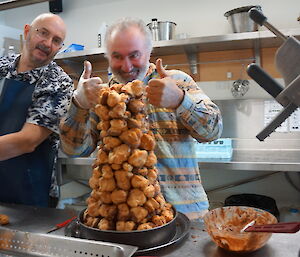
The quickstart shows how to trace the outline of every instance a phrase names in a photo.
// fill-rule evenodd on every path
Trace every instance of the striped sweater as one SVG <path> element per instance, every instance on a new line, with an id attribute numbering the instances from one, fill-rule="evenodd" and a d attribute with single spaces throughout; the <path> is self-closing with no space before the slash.
<path id="1" fill-rule="evenodd" d="M 186 214 L 190 219 L 201 218 L 207 210 L 209 206 L 207 196 L 202 185 L 197 159 L 194 148 L 195 146 L 195 139 L 200 142 L 206 142 L 214 140 L 220 137 L 222 130 L 222 119 L 219 109 L 199 87 L 191 77 L 185 73 L 177 70 L 169 70 L 167 74 L 176 80 L 177 84 L 184 92 L 184 99 L 180 105 L 176 110 L 163 108 L 157 108 L 149 104 L 147 107 L 149 126 L 155 136 L 157 144 L 155 151 L 158 161 L 157 166 L 159 173 L 159 179 L 162 191 L 167 201 L 172 204 L 179 211 Z M 68 155 L 73 157 L 86 156 L 90 155 L 95 149 L 98 143 L 99 137 L 99 132 L 96 127 L 99 121 L 99 119 L 92 110 L 82 110 L 71 104 L 68 114 L 61 122 L 60 126 L 61 134 L 61 145 L 64 152 Z M 151 64 L 148 74 L 143 81 L 146 85 L 150 79 L 155 78 L 159 76 L 155 69 L 155 65 Z M 108 85 L 116 83 L 113 77 Z"/>

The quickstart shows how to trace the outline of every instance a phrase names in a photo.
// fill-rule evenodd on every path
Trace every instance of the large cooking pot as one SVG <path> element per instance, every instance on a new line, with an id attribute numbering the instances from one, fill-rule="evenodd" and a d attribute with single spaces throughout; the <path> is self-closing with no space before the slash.
<path id="1" fill-rule="evenodd" d="M 178 214 L 174 208 L 174 219 L 166 224 L 162 226 L 151 229 L 145 230 L 126 231 L 100 230 L 96 228 L 89 227 L 84 224 L 83 221 L 84 210 L 81 211 L 78 218 L 78 223 L 77 225 L 80 232 L 80 238 L 90 239 L 100 241 L 104 241 L 108 242 L 124 244 L 137 246 L 141 249 L 149 248 L 161 245 L 167 243 L 175 236 L 176 232 L 176 221 Z"/>
<path id="2" fill-rule="evenodd" d="M 157 19 L 152 19 L 152 22 L 148 24 L 147 25 L 150 30 L 152 34 L 152 38 L 154 41 L 163 40 L 171 40 L 175 38 L 175 33 L 176 23 L 169 21 L 157 21 Z"/>

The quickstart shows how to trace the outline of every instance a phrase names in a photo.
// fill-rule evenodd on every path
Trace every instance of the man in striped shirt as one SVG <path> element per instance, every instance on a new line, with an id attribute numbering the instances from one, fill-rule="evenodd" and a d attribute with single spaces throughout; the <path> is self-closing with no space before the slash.
<path id="1" fill-rule="evenodd" d="M 126 83 L 138 79 L 144 82 L 146 89 L 148 102 L 147 107 L 148 119 L 151 130 L 154 134 L 157 143 L 155 151 L 158 161 L 157 166 L 159 173 L 159 179 L 162 191 L 166 199 L 170 203 L 179 211 L 186 214 L 190 219 L 201 218 L 208 209 L 209 205 L 207 197 L 202 185 L 195 150 L 195 139 L 200 142 L 207 142 L 219 138 L 222 132 L 222 119 L 219 109 L 199 87 L 193 79 L 185 73 L 178 70 L 165 70 L 162 66 L 162 62 L 159 58 L 155 65 L 149 62 L 152 49 L 152 41 L 150 31 L 141 20 L 125 18 L 112 25 L 108 28 L 105 40 L 106 56 L 113 74 L 107 86 L 117 83 Z M 103 84 L 100 78 L 96 77 L 91 78 L 92 65 L 85 61 L 85 68 L 73 97 L 71 106 L 67 115 L 62 121 L 60 126 L 61 132 L 61 145 L 64 152 L 71 157 L 88 156 L 95 150 L 99 140 L 99 131 L 96 127 L 100 120 L 93 111 L 93 107 L 97 104 L 99 90 L 107 84 Z"/>

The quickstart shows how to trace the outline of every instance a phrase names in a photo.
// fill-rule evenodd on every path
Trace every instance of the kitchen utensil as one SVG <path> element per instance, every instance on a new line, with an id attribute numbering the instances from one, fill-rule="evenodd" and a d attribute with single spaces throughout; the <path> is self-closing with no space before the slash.
<path id="1" fill-rule="evenodd" d="M 161 40 L 170 40 L 175 38 L 175 33 L 176 23 L 169 21 L 157 21 L 157 19 L 152 19 L 152 22 L 148 24 L 147 25 L 150 30 L 152 34 L 152 38 L 154 41 Z"/>
<path id="2" fill-rule="evenodd" d="M 52 257 L 62 256 L 66 257 L 87 256 L 98 256 L 121 257 L 130 257 L 137 251 L 137 247 L 128 245 L 116 244 L 76 238 L 45 234 L 24 232 L 20 231 L 7 229 L 0 227 L 0 253 L 12 254 L 16 254 L 16 256 L 45 256 Z"/>
<path id="3" fill-rule="evenodd" d="M 64 227 L 72 221 L 78 217 L 74 216 L 73 217 L 61 223 L 54 225 L 56 226 L 52 228 L 46 232 L 47 234 L 55 231 L 63 227 Z"/>
<path id="4" fill-rule="evenodd" d="M 159 245 L 167 243 L 175 236 L 176 232 L 176 221 L 178 214 L 174 208 L 174 219 L 167 223 L 161 226 L 146 230 L 123 231 L 105 230 L 101 230 L 87 226 L 83 222 L 83 215 L 85 210 L 83 210 L 79 213 L 78 220 L 78 224 L 81 238 L 89 239 L 98 240 L 109 242 L 113 242 L 138 246 L 140 248 L 150 248 Z"/>
<path id="5" fill-rule="evenodd" d="M 245 70 L 245 64 L 242 64 L 242 67 L 240 73 L 240 79 L 234 81 L 231 88 L 231 92 L 234 97 L 239 98 L 237 97 L 242 97 L 248 92 L 249 88 L 249 81 L 247 79 L 243 79 L 243 74 Z"/>
<path id="6" fill-rule="evenodd" d="M 214 242 L 220 247 L 230 251 L 239 252 L 247 252 L 254 251 L 265 245 L 273 233 L 241 233 L 241 230 L 254 219 L 257 225 L 269 224 L 273 224 L 277 222 L 277 219 L 272 214 L 261 209 L 243 206 L 230 206 L 228 207 L 223 207 L 214 209 L 208 212 L 204 217 L 204 222 L 206 229 L 212 240 Z"/>
<path id="7" fill-rule="evenodd" d="M 285 222 L 273 224 L 258 225 L 254 225 L 255 221 L 253 221 L 247 225 L 242 231 L 245 232 L 261 232 L 280 233 L 295 233 L 299 231 L 300 229 L 300 222 Z"/>
<path id="8" fill-rule="evenodd" d="M 254 7 L 261 9 L 261 7 L 259 6 L 246 6 L 242 7 L 236 8 L 226 12 L 224 15 L 227 19 L 229 22 L 234 33 L 247 32 L 249 32 L 256 31 L 258 27 L 257 24 L 250 19 L 248 13 L 249 10 Z"/>
<path id="9" fill-rule="evenodd" d="M 247 80 L 241 79 L 237 79 L 239 80 L 234 81 L 231 88 L 231 92 L 234 97 L 239 98 L 237 97 L 242 97 L 248 92 L 249 88 L 249 81 Z"/>
<path id="10" fill-rule="evenodd" d="M 285 108 L 256 136 L 261 142 L 267 137 L 289 117 L 300 105 L 300 99 L 299 95 L 300 89 L 300 42 L 295 38 L 291 36 L 287 37 L 269 23 L 263 13 L 255 8 L 251 8 L 249 12 L 250 18 L 260 25 L 264 25 L 278 37 L 284 41 L 283 45 L 277 50 L 275 58 L 276 65 L 278 70 L 282 74 L 286 84 L 284 88 L 279 84 L 268 74 L 260 67 L 258 65 L 254 64 L 249 65 L 247 69 L 248 75 L 251 77 L 263 88 L 281 104 Z"/>

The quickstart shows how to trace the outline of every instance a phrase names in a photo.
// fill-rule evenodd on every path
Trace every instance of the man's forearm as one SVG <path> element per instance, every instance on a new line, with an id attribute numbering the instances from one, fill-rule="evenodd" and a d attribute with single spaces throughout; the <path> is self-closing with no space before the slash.
<path id="1" fill-rule="evenodd" d="M 222 119 L 220 111 L 218 107 L 206 97 L 202 99 L 198 97 L 196 101 L 190 97 L 186 94 L 183 101 L 179 107 L 176 111 L 185 127 L 190 131 L 192 136 L 196 139 L 201 142 L 211 141 L 219 138 L 222 132 L 223 125 L 222 124 Z"/>
<path id="2" fill-rule="evenodd" d="M 60 123 L 60 142 L 61 150 L 66 154 L 73 157 L 85 156 L 89 156 L 94 150 L 96 146 L 97 142 L 97 138 L 93 134 L 93 125 L 89 120 L 89 111 L 81 109 L 77 107 L 72 103 L 69 111 L 66 117 L 63 118 Z"/>
<path id="3" fill-rule="evenodd" d="M 7 134 L 0 137 L 0 161 L 2 161 L 10 159 L 21 155 L 27 153 L 31 152 L 35 149 L 30 144 L 23 139 L 21 134 L 20 132 L 16 132 L 16 133 Z"/>
<path id="4" fill-rule="evenodd" d="M 47 138 L 52 132 L 52 131 L 44 127 L 29 123 L 25 123 L 23 127 L 20 131 L 1 136 L 0 137 L 0 159 L 1 161 L 16 157 L 23 154 L 33 152 L 37 146 Z"/>

